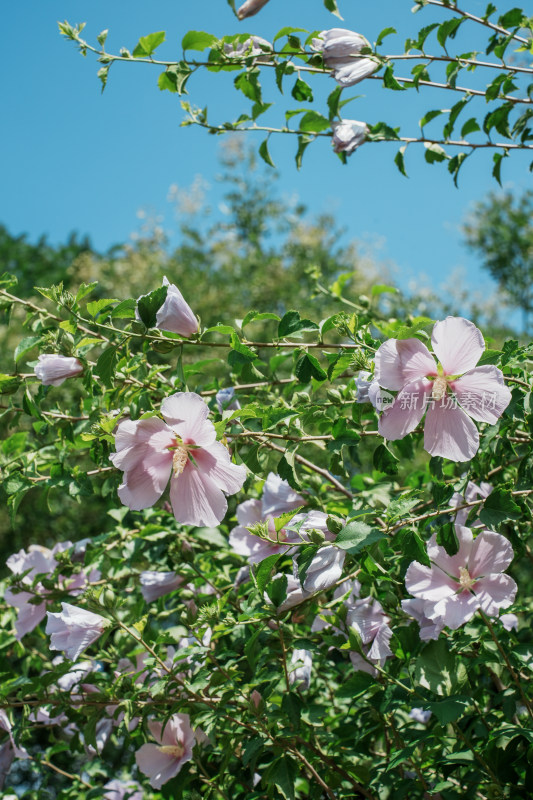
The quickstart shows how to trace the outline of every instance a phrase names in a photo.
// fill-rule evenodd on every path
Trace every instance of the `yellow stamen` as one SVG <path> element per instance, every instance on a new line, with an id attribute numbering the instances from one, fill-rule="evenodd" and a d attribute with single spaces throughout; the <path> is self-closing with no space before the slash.
<path id="1" fill-rule="evenodd" d="M 183 471 L 187 463 L 188 457 L 188 453 L 186 448 L 182 445 L 177 445 L 174 451 L 172 462 L 173 464 L 173 471 L 175 475 L 180 475 Z"/>
<path id="2" fill-rule="evenodd" d="M 446 393 L 447 381 L 446 377 L 442 376 L 437 376 L 433 382 L 432 395 L 432 399 L 438 401 L 442 399 Z"/>
<path id="3" fill-rule="evenodd" d="M 183 755 L 185 750 L 184 746 L 180 744 L 174 745 L 164 745 L 159 748 L 161 752 L 169 755 L 175 758 L 181 758 Z"/>
<path id="4" fill-rule="evenodd" d="M 471 577 L 466 567 L 459 567 L 459 584 L 463 590 L 469 590 L 475 583 L 475 579 Z"/>

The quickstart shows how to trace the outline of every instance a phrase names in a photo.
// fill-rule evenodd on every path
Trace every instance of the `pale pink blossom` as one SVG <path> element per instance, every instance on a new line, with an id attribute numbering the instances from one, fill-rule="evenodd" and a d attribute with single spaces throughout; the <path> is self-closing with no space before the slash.
<path id="1" fill-rule="evenodd" d="M 76 357 L 67 357 L 56 354 L 40 354 L 34 370 L 36 377 L 45 385 L 60 386 L 67 378 L 75 377 L 81 374 L 84 368 L 82 363 Z"/>
<path id="2" fill-rule="evenodd" d="M 390 440 L 401 439 L 414 430 L 421 421 L 427 409 L 424 432 L 424 447 L 432 456 L 442 456 L 454 461 L 466 461 L 472 459 L 479 447 L 479 434 L 474 421 L 495 424 L 511 400 L 511 393 L 505 385 L 502 371 L 492 365 L 476 366 L 485 348 L 482 334 L 472 322 L 460 317 L 449 317 L 435 324 L 432 334 L 433 354 L 419 339 L 389 340 L 380 346 L 375 356 L 375 376 L 382 387 L 398 392 L 393 404 L 381 415 L 378 424 L 380 434 Z"/>
<path id="3" fill-rule="evenodd" d="M 83 651 L 98 639 L 110 622 L 101 616 L 81 608 L 73 606 L 68 603 L 62 602 L 62 611 L 57 613 L 47 612 L 48 619 L 46 629 L 46 633 L 51 635 L 50 649 L 63 651 L 70 660 L 75 661 Z"/>
<path id="4" fill-rule="evenodd" d="M 419 598 L 410 598 L 401 602 L 401 606 L 404 612 L 418 622 L 420 627 L 419 635 L 422 641 L 437 640 L 445 624 L 440 620 L 432 620 L 427 617 L 425 613 L 425 601 Z"/>
<path id="5" fill-rule="evenodd" d="M 133 800 L 143 800 L 144 796 L 144 793 L 141 786 L 137 782 L 130 780 L 127 781 L 114 779 L 104 785 L 105 792 L 103 796 L 103 800 Z"/>
<path id="6" fill-rule="evenodd" d="M 161 723 L 153 721 L 148 723 L 149 729 L 157 744 L 145 744 L 137 751 L 135 756 L 138 768 L 144 774 L 149 777 L 152 788 L 157 789 L 177 775 L 185 763 L 191 759 L 195 742 L 194 732 L 190 724 L 189 715 L 179 713 L 173 715 L 167 722 L 164 729 Z"/>
<path id="7" fill-rule="evenodd" d="M 364 36 L 350 30 L 338 28 L 323 31 L 311 41 L 313 48 L 322 54 L 325 66 L 333 70 L 332 76 L 341 87 L 353 86 L 371 75 L 379 68 L 380 63 L 374 59 L 360 56 L 362 49 L 371 47 L 368 41 Z"/>
<path id="8" fill-rule="evenodd" d="M 464 504 L 473 502 L 479 498 L 486 499 L 493 490 L 493 486 L 489 483 L 485 482 L 481 482 L 479 486 L 469 480 L 465 491 L 464 496 L 455 491 L 450 501 L 450 507 L 458 507 Z M 460 508 L 455 515 L 455 524 L 461 525 L 465 525 L 468 517 L 472 509 L 470 506 L 466 508 Z M 480 519 L 476 519 L 471 525 L 472 528 L 483 528 L 484 526 Z M 476 507 L 479 513 L 481 505 Z"/>
<path id="9" fill-rule="evenodd" d="M 355 601 L 354 605 L 347 612 L 346 625 L 356 631 L 361 640 L 363 655 L 356 652 L 350 652 L 350 658 L 355 669 L 373 674 L 377 674 L 373 664 L 382 666 L 392 654 L 389 644 L 392 635 L 392 631 L 389 625 L 390 619 L 385 613 L 379 601 L 370 597 L 366 597 Z"/>
<path id="10" fill-rule="evenodd" d="M 237 15 L 240 20 L 254 15 L 258 13 L 270 0 L 246 0 L 240 7 L 237 11 Z"/>
<path id="11" fill-rule="evenodd" d="M 289 672 L 289 685 L 304 689 L 308 689 L 310 685 L 312 665 L 312 655 L 310 651 L 305 649 L 295 649 L 292 654 Z"/>
<path id="12" fill-rule="evenodd" d="M 160 330 L 176 333 L 188 338 L 198 332 L 198 321 L 190 307 L 184 299 L 178 288 L 165 277 L 163 279 L 163 285 L 168 287 L 166 299 L 156 314 L 156 327 Z M 136 308 L 136 318 L 140 320 L 139 314 Z M 142 295 L 137 302 L 142 299 Z"/>
<path id="13" fill-rule="evenodd" d="M 424 601 L 423 613 L 428 619 L 455 630 L 469 620 L 478 609 L 490 616 L 497 616 L 500 609 L 509 607 L 514 601 L 517 589 L 515 581 L 503 572 L 510 564 L 514 555 L 511 543 L 500 534 L 484 529 L 474 540 L 471 529 L 461 526 L 455 526 L 460 548 L 455 555 L 449 556 L 444 548 L 438 545 L 434 534 L 428 543 L 427 552 L 432 566 L 425 566 L 416 561 L 411 563 L 405 577 L 406 588 L 412 595 Z"/>
<path id="14" fill-rule="evenodd" d="M 272 59 L 272 55 L 267 51 L 272 51 L 272 44 L 263 38 L 258 36 L 253 35 L 242 41 L 225 42 L 223 46 L 225 55 L 231 59 L 253 58 L 256 63 L 269 63 Z"/>
<path id="15" fill-rule="evenodd" d="M 183 579 L 174 572 L 145 571 L 140 574 L 141 592 L 146 602 L 150 603 L 176 590 L 181 584 Z"/>
<path id="16" fill-rule="evenodd" d="M 303 585 L 304 592 L 313 593 L 327 590 L 341 578 L 346 552 L 332 544 L 325 544 L 320 546 L 316 554 L 308 566 Z M 335 536 L 327 527 L 327 514 L 316 510 L 312 510 L 306 514 L 301 513 L 292 518 L 288 526 L 289 530 L 288 536 L 291 541 L 311 541 L 309 535 L 312 529 L 322 534 L 326 542 L 334 542 Z M 295 561 L 294 570 L 297 575 L 297 565 Z"/>
<path id="17" fill-rule="evenodd" d="M 268 476 L 263 487 L 263 492 L 261 500 L 247 500 L 237 506 L 237 518 L 239 525 L 231 531 L 229 539 L 230 545 L 235 552 L 248 558 L 250 563 L 257 563 L 271 555 L 288 550 L 289 536 L 287 528 L 281 529 L 276 537 L 274 518 L 291 511 L 305 504 L 305 500 L 291 488 L 289 484 L 271 471 Z M 248 528 L 259 522 L 267 522 L 269 538 L 274 539 L 279 538 L 281 544 L 274 544 L 251 533 Z"/>
<path id="18" fill-rule="evenodd" d="M 518 618 L 515 614 L 511 613 L 506 613 L 499 616 L 500 621 L 504 627 L 507 631 L 518 630 L 518 625 L 519 623 Z"/>
<path id="19" fill-rule="evenodd" d="M 354 120 L 343 120 L 332 123 L 333 134 L 332 139 L 333 148 L 335 153 L 342 153 L 351 154 L 366 141 L 368 130 L 366 123 Z"/>
<path id="20" fill-rule="evenodd" d="M 421 709 L 423 708 L 413 707 L 409 713 L 409 717 L 420 724 L 427 725 L 432 715 L 432 711 Z"/>
<path id="21" fill-rule="evenodd" d="M 0 790 L 3 788 L 6 777 L 10 770 L 12 764 L 15 759 L 26 759 L 31 758 L 25 748 L 16 745 L 12 732 L 12 725 L 5 711 L 0 709 L 0 729 L 3 729 L 8 735 L 8 739 L 4 744 L 0 745 Z"/>
<path id="22" fill-rule="evenodd" d="M 215 399 L 218 411 L 221 415 L 225 411 L 235 411 L 240 409 L 241 407 L 239 400 L 235 396 L 235 391 L 233 387 L 228 387 L 219 390 L 216 394 Z"/>
<path id="23" fill-rule="evenodd" d="M 21 550 L 7 559 L 6 564 L 15 576 L 24 575 L 20 580 L 21 584 L 27 586 L 32 591 L 19 591 L 9 588 L 5 591 L 4 598 L 7 604 L 17 609 L 16 638 L 20 640 L 23 636 L 30 632 L 44 619 L 49 601 L 47 597 L 48 593 L 39 581 L 33 586 L 37 575 L 49 576 L 53 574 L 59 563 L 55 557 L 56 554 L 72 547 L 72 543 L 68 541 L 56 544 L 52 550 L 40 545 L 30 545 L 27 551 Z M 68 578 L 58 576 L 58 587 L 75 596 L 81 593 L 86 586 L 88 580 L 98 580 L 100 573 L 94 569 L 89 576 L 83 571 Z M 31 602 L 36 598 L 42 598 L 42 602 L 38 604 Z"/>
<path id="24" fill-rule="evenodd" d="M 140 510 L 154 505 L 164 491 L 170 476 L 170 498 L 175 519 L 182 524 L 213 527 L 223 519 L 228 508 L 225 494 L 232 495 L 240 490 L 246 477 L 245 466 L 233 464 L 227 448 L 216 440 L 215 428 L 208 418 L 209 408 L 199 395 L 189 392 L 178 392 L 163 400 L 161 411 L 165 421 L 155 417 L 135 421 L 126 420 L 119 425 L 115 440 L 117 452 L 110 456 L 112 463 L 124 472 L 123 482 L 118 491 L 121 502 L 134 510 Z"/>

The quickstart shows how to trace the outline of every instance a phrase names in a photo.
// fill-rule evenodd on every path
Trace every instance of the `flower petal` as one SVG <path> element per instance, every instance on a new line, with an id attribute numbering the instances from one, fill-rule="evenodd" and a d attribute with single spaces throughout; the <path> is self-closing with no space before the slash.
<path id="1" fill-rule="evenodd" d="M 478 421 L 493 424 L 498 420 L 511 401 L 511 392 L 505 384 L 502 371 L 491 364 L 473 369 L 465 374 L 459 379 L 451 383 L 450 387 L 454 392 L 459 402 L 469 416 Z"/>
<path id="2" fill-rule="evenodd" d="M 424 432 L 424 449 L 432 455 L 444 457 L 457 462 L 469 461 L 475 455 L 479 447 L 479 434 L 474 423 L 466 413 L 458 406 L 447 407 L 437 402 L 429 407 L 426 417 Z"/>
<path id="3" fill-rule="evenodd" d="M 471 576 L 475 578 L 494 573 L 503 572 L 510 564 L 514 557 L 514 551 L 509 541 L 504 536 L 491 531 L 483 530 L 476 538 L 473 544 L 470 557 L 468 561 L 468 570 Z"/>
<path id="4" fill-rule="evenodd" d="M 405 577 L 405 583 L 407 591 L 414 596 L 430 602 L 436 602 L 446 597 L 452 596 L 457 590 L 458 584 L 439 568 L 435 566 L 428 567 L 414 560 L 408 567 Z"/>
<path id="5" fill-rule="evenodd" d="M 342 550 L 332 545 L 327 545 L 319 549 L 309 565 L 303 585 L 304 590 L 310 592 L 324 591 L 334 584 L 341 576 L 346 553 Z"/>
<path id="6" fill-rule="evenodd" d="M 517 585 L 513 578 L 505 574 L 490 574 L 477 581 L 473 588 L 473 590 L 478 598 L 481 609 L 489 616 L 497 616 L 500 608 L 507 608 L 513 604 L 517 590 Z"/>
<path id="7" fill-rule="evenodd" d="M 391 339 L 380 346 L 375 357 L 375 368 L 374 375 L 379 384 L 384 388 L 392 390 L 400 390 L 408 383 L 429 375 L 437 375 L 437 366 L 434 358 L 426 346 L 419 339 L 407 339 L 401 340 Z"/>
<path id="8" fill-rule="evenodd" d="M 227 510 L 227 501 L 221 489 L 205 474 L 188 462 L 183 472 L 179 475 L 173 475 L 170 486 L 170 498 L 175 518 L 178 522 L 188 525 L 215 527 L 224 517 Z"/>
<path id="9" fill-rule="evenodd" d="M 193 443 L 200 446 L 206 446 L 216 441 L 216 433 L 213 425 L 208 419 L 209 408 L 198 394 L 191 392 L 178 392 L 166 398 L 161 405 L 161 412 L 166 421 L 186 443 Z"/>
<path id="10" fill-rule="evenodd" d="M 18 609 L 17 619 L 15 624 L 16 632 L 16 637 L 19 641 L 25 635 L 33 630 L 45 617 L 47 605 L 45 601 L 37 605 L 29 603 L 36 595 L 26 592 L 22 592 L 14 593 L 9 587 L 4 594 L 4 599 L 7 604 Z"/>
<path id="11" fill-rule="evenodd" d="M 396 397 L 393 403 L 384 410 L 378 421 L 378 431 L 385 439 L 394 440 L 403 438 L 415 429 L 423 417 L 426 407 L 426 398 L 431 392 L 431 383 L 424 380 L 418 380 L 406 384 Z"/>
<path id="12" fill-rule="evenodd" d="M 262 506 L 261 501 L 254 499 L 243 501 L 238 505 L 236 511 L 236 515 L 240 526 L 247 527 L 253 525 L 262 520 Z"/>
<path id="13" fill-rule="evenodd" d="M 478 362 L 485 348 L 485 342 L 479 329 L 470 321 L 464 318 L 448 316 L 445 320 L 435 323 L 432 334 L 432 342 L 433 350 L 440 362 L 446 375 L 458 375 L 474 368 Z"/>
<path id="14" fill-rule="evenodd" d="M 159 746 L 150 743 L 142 745 L 135 755 L 136 762 L 139 769 L 142 773 L 150 778 L 150 784 L 154 789 L 158 789 L 180 771 L 180 762 L 168 754 L 163 752 Z"/>
<path id="15" fill-rule="evenodd" d="M 245 466 L 235 464 L 231 461 L 231 457 L 226 447 L 221 442 L 216 442 L 208 446 L 197 450 L 192 453 L 200 471 L 209 477 L 216 486 L 225 492 L 230 495 L 237 493 L 241 489 L 246 477 L 247 472 Z"/>
<path id="16" fill-rule="evenodd" d="M 458 628 L 466 622 L 472 617 L 479 606 L 479 600 L 477 596 L 467 591 L 464 591 L 459 594 L 455 594 L 450 597 L 447 597 L 433 604 L 428 604 L 426 612 L 430 619 L 442 622 L 442 624 L 454 630 Z"/>
<path id="17" fill-rule="evenodd" d="M 473 537 L 472 532 L 469 528 L 455 524 L 455 530 L 458 540 L 459 548 L 456 554 L 452 556 L 448 555 L 444 547 L 437 544 L 437 534 L 432 536 L 427 545 L 427 550 L 428 556 L 433 563 L 445 572 L 455 578 L 460 578 L 460 567 L 466 567 L 469 562 L 473 544 Z"/>
<path id="18" fill-rule="evenodd" d="M 277 516 L 305 505 L 305 501 L 302 496 L 295 492 L 287 482 L 274 473 L 270 472 L 263 487 L 263 493 L 261 502 L 263 518 L 269 515 Z"/>

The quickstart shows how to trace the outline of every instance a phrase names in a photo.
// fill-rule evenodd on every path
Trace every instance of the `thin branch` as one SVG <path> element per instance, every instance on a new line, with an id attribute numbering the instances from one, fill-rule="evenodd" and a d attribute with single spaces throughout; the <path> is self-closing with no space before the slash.
<path id="1" fill-rule="evenodd" d="M 493 23 L 488 20 L 481 18 L 462 10 L 456 6 L 452 5 L 448 2 L 442 2 L 442 0 L 425 0 L 425 4 L 432 5 L 440 7 L 464 17 L 465 18 L 489 28 L 505 36 L 510 36 L 514 39 L 524 44 L 529 45 L 531 41 Z"/>

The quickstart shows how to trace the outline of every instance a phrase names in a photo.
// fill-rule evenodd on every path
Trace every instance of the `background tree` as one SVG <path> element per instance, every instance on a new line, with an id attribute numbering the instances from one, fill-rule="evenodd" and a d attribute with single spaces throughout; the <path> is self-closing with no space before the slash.
<path id="1" fill-rule="evenodd" d="M 483 266 L 498 283 L 509 303 L 522 311 L 524 335 L 529 333 L 529 319 L 532 309 L 531 287 L 533 278 L 533 191 L 529 190 L 518 196 L 509 191 L 503 194 L 491 193 L 486 200 L 477 204 L 471 218 L 463 227 L 468 245 L 480 255 L 483 261 Z"/>

